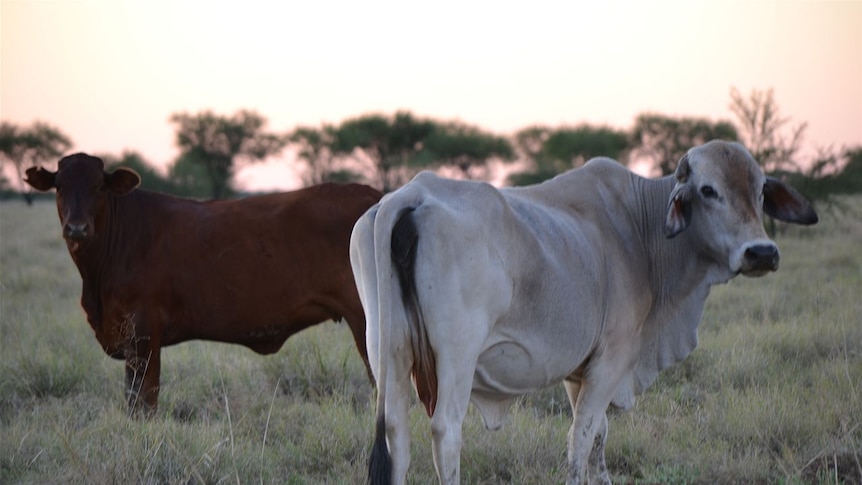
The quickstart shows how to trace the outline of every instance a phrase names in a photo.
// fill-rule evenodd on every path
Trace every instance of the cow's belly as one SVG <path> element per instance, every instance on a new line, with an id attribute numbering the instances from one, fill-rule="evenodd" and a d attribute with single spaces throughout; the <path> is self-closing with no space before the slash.
<path id="1" fill-rule="evenodd" d="M 499 320 L 486 339 L 478 359 L 473 381 L 473 390 L 482 393 L 514 396 L 526 394 L 560 382 L 581 366 L 590 353 L 598 338 L 599 326 L 584 325 L 582 321 L 597 321 L 597 316 L 590 314 L 592 306 L 578 303 L 576 298 L 572 298 L 569 305 L 556 312 L 538 316 L 531 314 L 527 317 L 521 315 Z M 576 314 L 582 316 L 577 321 L 565 316 Z"/>
<path id="2" fill-rule="evenodd" d="M 550 349 L 532 348 L 528 342 L 505 339 L 501 339 L 488 346 L 479 357 L 473 380 L 473 391 L 484 395 L 515 396 L 523 395 L 562 381 L 567 376 L 577 367 L 579 363 L 567 357 L 566 353 L 557 353 Z"/>
<path id="3" fill-rule="evenodd" d="M 474 375 L 471 401 L 480 413 L 487 429 L 497 429 L 503 426 L 509 406 L 514 398 L 557 383 L 573 372 L 575 363 L 557 353 L 556 358 L 549 358 L 551 352 L 542 352 L 537 349 L 532 349 L 519 340 L 499 339 L 493 343 L 480 355 Z"/>

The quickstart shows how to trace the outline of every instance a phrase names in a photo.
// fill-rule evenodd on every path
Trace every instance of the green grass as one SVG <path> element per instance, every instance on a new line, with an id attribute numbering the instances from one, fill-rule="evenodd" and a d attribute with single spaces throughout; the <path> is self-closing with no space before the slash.
<path id="1" fill-rule="evenodd" d="M 161 408 L 153 420 L 128 419 L 123 398 L 123 365 L 101 353 L 79 305 L 80 279 L 63 244 L 53 203 L 41 202 L 30 208 L 14 200 L 0 204 L 0 483 L 237 483 L 342 484 L 363 483 L 373 427 L 373 392 L 346 326 L 327 322 L 291 338 L 279 353 L 264 358 L 242 347 L 195 341 L 163 350 Z M 614 483 L 862 483 L 862 204 L 862 200 L 848 200 L 858 212 L 838 219 L 828 216 L 814 228 L 791 228 L 777 239 L 782 251 L 781 271 L 761 279 L 740 279 L 714 289 L 700 327 L 700 346 L 688 359 L 666 371 L 630 412 L 611 413 L 607 457 Z M 463 483 L 563 483 L 565 475 L 565 441 L 572 414 L 560 385 L 518 400 L 501 432 L 487 432 L 473 409 L 464 424 Z M 431 456 L 429 423 L 418 405 L 413 409 L 411 483 L 436 482 Z"/>

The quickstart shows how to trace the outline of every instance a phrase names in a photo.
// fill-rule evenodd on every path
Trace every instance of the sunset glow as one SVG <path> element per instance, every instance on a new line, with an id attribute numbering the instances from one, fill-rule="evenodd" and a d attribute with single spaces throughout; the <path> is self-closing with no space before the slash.
<path id="1" fill-rule="evenodd" d="M 347 2 L 230 2 L 2 1 L 2 68 L 0 76 L 0 114 L 3 120 L 21 124 L 43 119 L 72 137 L 76 151 L 117 154 L 131 148 L 159 167 L 167 165 L 179 155 L 174 143 L 175 127 L 167 121 L 172 112 L 208 110 L 228 114 L 247 107 L 269 118 L 269 129 L 284 132 L 301 124 L 316 126 L 371 112 L 390 113 L 400 109 L 443 120 L 456 119 L 505 135 L 535 123 L 550 125 L 589 123 L 629 128 L 640 112 L 734 120 L 729 108 L 731 86 L 743 93 L 772 88 L 783 115 L 808 124 L 806 149 L 862 145 L 862 2 L 719 2 L 539 2 L 519 3 L 445 1 L 412 5 L 393 1 Z M 285 187 L 295 183 L 285 157 L 277 168 L 256 167 L 257 173 L 239 175 L 243 186 L 258 188 Z"/>

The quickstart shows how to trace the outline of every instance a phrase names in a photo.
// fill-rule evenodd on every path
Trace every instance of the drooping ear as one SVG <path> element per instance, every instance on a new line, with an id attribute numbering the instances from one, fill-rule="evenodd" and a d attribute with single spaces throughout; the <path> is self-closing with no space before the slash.
<path id="1" fill-rule="evenodd" d="M 667 238 L 673 238 L 687 228 L 691 221 L 693 191 L 689 183 L 678 183 L 671 194 L 664 225 L 664 233 Z"/>
<path id="2" fill-rule="evenodd" d="M 764 212 L 772 217 L 781 221 L 805 225 L 812 225 L 818 222 L 818 217 L 812 205 L 800 194 L 794 188 L 778 179 L 767 176 L 763 191 L 764 198 L 763 207 Z"/>
<path id="3" fill-rule="evenodd" d="M 55 181 L 56 173 L 45 169 L 41 167 L 31 167 L 26 170 L 26 175 L 25 182 L 37 190 L 42 191 L 47 191 L 55 187 Z"/>
<path id="4" fill-rule="evenodd" d="M 140 176 L 133 170 L 125 167 L 120 167 L 112 172 L 105 175 L 105 185 L 110 191 L 116 195 L 124 195 L 130 192 L 140 186 L 141 180 Z"/>

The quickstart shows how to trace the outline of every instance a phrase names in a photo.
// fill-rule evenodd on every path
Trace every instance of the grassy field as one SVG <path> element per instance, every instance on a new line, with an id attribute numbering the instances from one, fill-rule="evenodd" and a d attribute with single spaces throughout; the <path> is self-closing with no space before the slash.
<path id="1" fill-rule="evenodd" d="M 81 282 L 63 243 L 53 203 L 41 202 L 29 208 L 14 200 L 0 204 L 0 483 L 168 483 L 172 484 L 235 483 L 363 483 L 373 427 L 373 393 L 345 325 L 326 323 L 290 339 L 279 353 L 265 358 L 239 346 L 196 341 L 163 350 L 161 405 L 154 420 L 128 419 L 123 398 L 123 364 L 102 353 L 78 303 Z M 862 475 L 862 200 L 848 200 L 856 212 L 836 218 L 825 213 L 820 225 L 805 229 L 792 228 L 777 239 L 782 251 L 782 269 L 762 279 L 738 279 L 714 289 L 700 327 L 700 346 L 686 361 L 664 372 L 631 412 L 611 414 L 607 456 L 614 483 L 861 483 Z M 463 483 L 563 483 L 565 467 L 565 438 L 572 417 L 561 385 L 518 400 L 503 431 L 487 432 L 472 409 L 465 423 L 462 472 Z M 411 483 L 435 483 L 428 422 L 419 406 L 413 407 Z"/>

